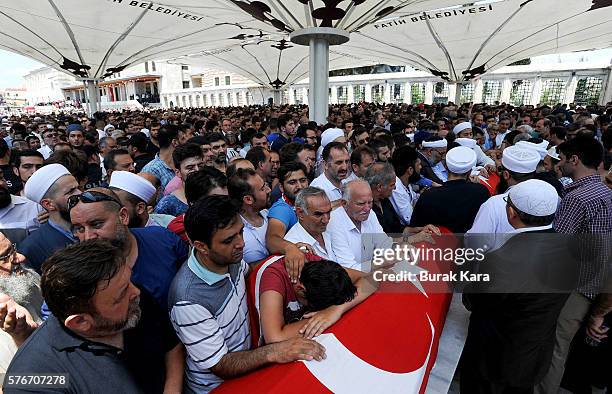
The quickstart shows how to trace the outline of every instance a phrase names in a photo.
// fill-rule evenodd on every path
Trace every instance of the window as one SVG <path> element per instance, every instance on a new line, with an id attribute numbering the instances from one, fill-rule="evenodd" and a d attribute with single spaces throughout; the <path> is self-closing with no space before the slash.
<path id="1" fill-rule="evenodd" d="M 190 88 L 190 81 L 184 81 L 182 82 L 183 88 L 183 89 L 187 89 Z"/>
<path id="2" fill-rule="evenodd" d="M 148 73 L 149 71 L 149 67 L 148 62 L 146 62 L 144 63 L 145 67 L 145 73 Z"/>
<path id="3" fill-rule="evenodd" d="M 494 102 L 499 100 L 501 93 L 501 81 L 483 81 L 483 101 L 489 105 L 494 104 Z"/>
<path id="4" fill-rule="evenodd" d="M 539 103 L 543 105 L 554 105 L 563 102 L 565 97 L 565 80 L 557 78 L 552 79 L 548 79 L 544 80 L 543 84 L 542 93 L 540 98 Z"/>
<path id="5" fill-rule="evenodd" d="M 231 77 L 229 76 L 225 76 L 225 85 L 231 85 Z"/>
<path id="6" fill-rule="evenodd" d="M 461 103 L 470 102 L 472 102 L 474 97 L 474 85 L 471 83 L 467 83 L 469 84 L 461 85 L 460 100 Z"/>
<path id="7" fill-rule="evenodd" d="M 372 86 L 371 94 L 372 98 L 372 102 L 380 103 L 384 102 L 384 85 L 376 85 Z"/>
<path id="8" fill-rule="evenodd" d="M 337 100 L 338 104 L 346 104 L 348 101 L 348 88 L 345 86 L 341 86 L 337 87 Z"/>
<path id="9" fill-rule="evenodd" d="M 152 61 L 151 64 L 151 68 L 154 73 L 156 71 L 156 67 L 155 62 Z"/>
<path id="10" fill-rule="evenodd" d="M 235 103 L 239 106 L 243 106 L 244 104 L 243 100 L 243 96 L 240 92 L 236 92 L 235 95 Z"/>
<path id="11" fill-rule="evenodd" d="M 181 70 L 187 71 L 189 70 L 189 66 L 187 65 L 182 65 L 181 68 Z"/>
<path id="12" fill-rule="evenodd" d="M 298 89 L 294 89 L 293 94 L 294 92 L 294 100 L 295 104 L 303 104 L 303 94 L 302 96 L 303 90 L 300 88 L 296 88 Z"/>
<path id="13" fill-rule="evenodd" d="M 394 84 L 392 85 L 391 86 L 391 101 L 394 103 L 403 103 L 404 93 L 404 84 Z"/>
<path id="14" fill-rule="evenodd" d="M 205 94 L 202 96 L 203 100 L 203 106 L 206 107 L 208 106 L 208 95 Z"/>
<path id="15" fill-rule="evenodd" d="M 422 83 L 415 83 L 411 85 L 411 102 L 413 105 L 423 103 L 425 98 L 425 85 Z"/>
<path id="16" fill-rule="evenodd" d="M 512 86 L 510 96 L 510 104 L 516 106 L 527 105 L 531 104 L 531 100 L 532 84 L 531 80 L 516 80 L 512 82 Z"/>
<path id="17" fill-rule="evenodd" d="M 220 79 L 219 77 L 215 77 L 214 80 L 214 86 L 219 86 L 220 84 Z"/>
<path id="18" fill-rule="evenodd" d="M 578 105 L 598 104 L 601 93 L 602 93 L 603 79 L 598 77 L 583 77 L 578 80 L 575 95 L 573 101 Z"/>
<path id="19" fill-rule="evenodd" d="M 354 99 L 356 103 L 365 101 L 365 85 L 355 85 L 353 86 L 354 92 Z"/>
<path id="20" fill-rule="evenodd" d="M 449 98 L 449 93 L 448 84 L 444 82 L 438 82 L 434 84 L 433 101 L 434 104 L 439 103 L 447 103 Z"/>

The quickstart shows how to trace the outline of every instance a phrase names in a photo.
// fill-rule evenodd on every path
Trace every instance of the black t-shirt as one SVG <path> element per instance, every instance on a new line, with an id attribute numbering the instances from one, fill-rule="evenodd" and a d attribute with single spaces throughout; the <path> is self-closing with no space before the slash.
<path id="1" fill-rule="evenodd" d="M 23 185 L 20 178 L 14 174 L 13 167 L 10 165 L 0 165 L 0 168 L 3 172 L 4 177 L 6 181 L 10 194 L 17 195 L 23 189 Z"/>
<path id="2" fill-rule="evenodd" d="M 134 158 L 135 171 L 138 173 L 141 171 L 144 166 L 154 159 L 155 155 L 147 153 L 148 154 L 141 155 Z"/>
<path id="3" fill-rule="evenodd" d="M 149 140 L 147 147 L 147 153 L 148 153 L 154 156 L 155 155 L 160 151 L 160 148 L 154 144 L 150 141 Z"/>
<path id="4" fill-rule="evenodd" d="M 403 232 L 404 227 L 401 223 L 399 218 L 391 202 L 388 198 L 386 198 L 381 200 L 382 212 L 375 203 L 372 208 L 377 216 L 379 222 L 383 229 L 385 233 L 390 234 L 397 234 Z"/>
<path id="5" fill-rule="evenodd" d="M 91 189 L 89 188 L 99 187 L 103 186 L 102 172 L 102 168 L 98 164 L 94 163 L 90 163 L 88 166 L 88 178 L 86 186 L 85 184 L 85 189 Z"/>

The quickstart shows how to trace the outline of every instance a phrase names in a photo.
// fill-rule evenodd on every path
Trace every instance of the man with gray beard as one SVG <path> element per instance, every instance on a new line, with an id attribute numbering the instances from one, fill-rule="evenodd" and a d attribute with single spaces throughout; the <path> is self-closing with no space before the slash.
<path id="1" fill-rule="evenodd" d="M 17 349 L 38 325 L 41 321 L 39 316 L 42 299 L 40 287 L 40 277 L 37 273 L 22 266 L 25 259 L 23 255 L 16 252 L 14 245 L 0 232 L 0 323 L 0 359 L 0 374 L 5 373 L 8 366 Z"/>

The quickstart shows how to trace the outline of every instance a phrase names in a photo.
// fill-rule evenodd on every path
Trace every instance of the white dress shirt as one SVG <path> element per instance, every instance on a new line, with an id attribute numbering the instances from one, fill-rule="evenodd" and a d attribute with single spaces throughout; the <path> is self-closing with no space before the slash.
<path id="1" fill-rule="evenodd" d="M 243 258 L 245 262 L 252 263 L 267 258 L 270 254 L 266 246 L 266 235 L 268 224 L 268 210 L 266 209 L 259 212 L 263 218 L 263 223 L 260 227 L 256 227 L 251 224 L 241 215 L 241 219 L 244 225 L 243 238 L 245 243 L 244 250 L 244 254 Z"/>
<path id="2" fill-rule="evenodd" d="M 322 235 L 325 244 L 325 248 L 311 235 L 306 231 L 302 225 L 298 222 L 288 231 L 284 238 L 286 240 L 293 243 L 301 242 L 310 245 L 314 250 L 316 255 L 322 258 L 333 261 L 337 261 L 332 244 L 332 240 L 330 235 L 326 230 Z"/>
<path id="3" fill-rule="evenodd" d="M 486 155 L 482 150 L 480 146 L 476 145 L 475 145 L 473 149 L 476 154 L 477 158 L 477 165 L 482 166 L 491 165 L 495 165 L 495 161 Z"/>
<path id="4" fill-rule="evenodd" d="M 477 214 L 472 227 L 466 234 L 464 241 L 467 247 L 474 248 L 486 247 L 487 252 L 495 250 L 502 246 L 510 238 L 509 234 L 515 231 L 514 227 L 508 221 L 506 210 L 506 201 L 503 200 L 509 194 L 507 193 L 492 196 L 486 202 L 482 204 Z"/>
<path id="5" fill-rule="evenodd" d="M 374 254 L 374 249 L 381 248 L 391 248 L 393 240 L 385 234 L 373 210 L 370 213 L 367 220 L 361 223 L 359 230 L 348 215 L 342 206 L 332 211 L 330 220 L 326 232 L 330 234 L 333 247 L 338 263 L 344 267 L 364 271 L 369 270 L 370 264 Z"/>
<path id="6" fill-rule="evenodd" d="M 310 186 L 319 188 L 325 191 L 327 196 L 332 203 L 342 198 L 342 190 L 331 183 L 331 181 L 326 177 L 325 173 L 323 173 L 320 175 L 311 182 Z"/>
<path id="7" fill-rule="evenodd" d="M 400 179 L 396 176 L 396 183 L 390 199 L 395 211 L 400 219 L 400 222 L 407 227 L 410 223 L 413 208 L 418 198 L 417 194 L 409 187 L 407 188 Z"/>
<path id="8" fill-rule="evenodd" d="M 38 214 L 44 210 L 40 205 L 24 197 L 12 195 L 11 198 L 11 202 L 7 207 L 0 209 L 0 229 L 24 229 L 29 233 L 30 231 L 38 229 L 41 226 L 37 219 Z"/>
<path id="9" fill-rule="evenodd" d="M 505 133 L 501 133 L 497 134 L 495 141 L 495 147 L 499 147 L 503 141 L 505 137 L 510 131 L 511 130 L 507 130 Z"/>

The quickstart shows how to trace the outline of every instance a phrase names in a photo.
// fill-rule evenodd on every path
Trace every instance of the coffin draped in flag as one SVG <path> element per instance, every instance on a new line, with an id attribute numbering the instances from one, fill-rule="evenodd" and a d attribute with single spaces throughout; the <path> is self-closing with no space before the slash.
<path id="1" fill-rule="evenodd" d="M 338 393 L 425 393 L 429 374 L 437 356 L 439 339 L 441 335 L 452 294 L 445 283 L 417 282 L 383 282 L 377 292 L 345 314 L 341 319 L 317 339 L 326 349 L 327 358 L 323 361 L 301 362 L 272 365 L 237 379 L 227 381 L 216 389 L 214 393 L 235 393 L 256 390 L 263 393 L 285 393 L 290 392 L 311 393 L 331 392 Z M 256 309 L 257 279 L 268 264 L 278 260 L 280 256 L 273 256 L 258 265 L 249 278 L 250 317 L 251 323 L 259 321 Z M 448 264 L 424 260 L 411 269 L 415 272 L 425 270 L 431 273 L 447 272 L 452 268 Z M 446 235 L 436 238 L 436 247 L 457 247 L 456 239 L 445 230 Z M 257 338 L 257 332 L 252 333 L 253 338 Z"/>

